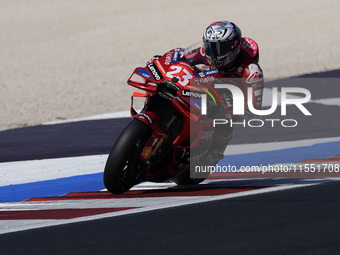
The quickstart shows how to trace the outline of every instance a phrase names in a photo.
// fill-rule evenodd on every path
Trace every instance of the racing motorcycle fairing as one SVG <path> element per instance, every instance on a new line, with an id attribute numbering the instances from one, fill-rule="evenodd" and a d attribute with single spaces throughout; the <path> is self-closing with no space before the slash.
<path id="1" fill-rule="evenodd" d="M 129 148 L 123 148 L 127 151 L 131 151 L 131 157 L 127 157 L 118 164 L 114 153 L 119 154 L 120 148 L 114 148 L 110 154 L 104 172 L 104 182 L 107 189 L 113 193 L 125 192 L 130 187 L 141 181 L 161 182 L 175 177 L 184 171 L 187 171 L 192 160 L 190 156 L 190 151 L 199 148 L 209 147 L 212 142 L 213 131 L 212 119 L 207 115 L 202 114 L 202 94 L 206 98 L 207 102 L 217 107 L 221 107 L 221 99 L 212 86 L 213 82 L 221 75 L 217 69 L 209 70 L 201 70 L 185 61 L 184 55 L 185 49 L 177 48 L 171 50 L 152 62 L 147 63 L 145 67 L 137 67 L 126 82 L 130 85 L 146 92 L 134 92 L 131 98 L 131 107 L 130 111 L 134 121 L 142 123 L 143 135 L 138 136 L 138 123 L 131 126 L 127 131 L 129 135 L 124 136 L 125 140 L 134 133 L 134 138 L 130 139 Z M 133 97 L 142 97 L 146 98 L 144 108 L 138 113 L 133 106 Z M 125 147 L 124 140 L 120 140 L 117 146 Z M 132 180 L 125 180 L 129 174 L 134 176 Z M 118 165 L 121 169 L 112 169 Z M 137 145 L 133 144 L 135 138 Z M 125 168 L 129 170 L 127 174 Z"/>

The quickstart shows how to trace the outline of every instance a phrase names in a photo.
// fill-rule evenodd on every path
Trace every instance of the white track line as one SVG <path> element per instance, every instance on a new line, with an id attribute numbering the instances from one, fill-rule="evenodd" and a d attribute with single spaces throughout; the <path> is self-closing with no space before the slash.
<path id="1" fill-rule="evenodd" d="M 155 200 L 147 206 L 139 208 L 116 212 L 78 218 L 67 220 L 20 220 L 9 222 L 0 222 L 0 234 L 8 233 L 26 230 L 59 225 L 96 220 L 113 217 L 150 211 L 176 207 L 214 201 L 234 198 L 280 191 L 320 184 L 318 183 L 314 183 L 312 184 L 303 184 L 285 185 L 260 189 L 229 194 L 211 196 L 183 197 L 160 197 L 158 202 L 155 205 Z M 100 201 L 107 206 L 112 204 L 116 199 L 103 199 Z M 138 206 L 138 202 L 134 199 L 134 206 Z M 117 199 L 121 202 L 124 202 L 123 199 Z M 129 199 L 124 199 L 127 203 Z"/>

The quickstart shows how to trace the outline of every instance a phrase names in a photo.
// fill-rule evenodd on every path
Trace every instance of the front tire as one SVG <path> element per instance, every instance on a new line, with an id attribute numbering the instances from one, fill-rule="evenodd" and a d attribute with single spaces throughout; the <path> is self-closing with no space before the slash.
<path id="1" fill-rule="evenodd" d="M 106 189 L 113 194 L 120 194 L 128 191 L 131 187 L 137 183 L 137 164 L 140 153 L 146 143 L 149 139 L 152 131 L 151 128 L 144 123 L 134 118 L 123 131 L 113 147 L 106 162 L 103 179 Z"/>

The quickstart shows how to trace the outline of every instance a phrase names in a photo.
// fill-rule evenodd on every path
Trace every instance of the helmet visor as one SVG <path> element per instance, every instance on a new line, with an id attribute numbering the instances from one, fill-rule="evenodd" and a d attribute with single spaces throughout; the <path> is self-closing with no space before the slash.
<path id="1" fill-rule="evenodd" d="M 206 54 L 208 58 L 215 60 L 220 60 L 225 58 L 235 50 L 239 44 L 239 41 L 218 41 L 216 42 L 204 41 L 205 54 Z"/>

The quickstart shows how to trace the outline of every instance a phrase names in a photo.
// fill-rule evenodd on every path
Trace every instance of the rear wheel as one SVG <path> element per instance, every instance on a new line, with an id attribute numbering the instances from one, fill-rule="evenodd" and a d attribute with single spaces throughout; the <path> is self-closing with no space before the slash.
<path id="1" fill-rule="evenodd" d="M 138 158 L 144 146 L 151 136 L 151 128 L 142 122 L 134 118 L 124 130 L 116 142 L 111 151 L 107 160 L 104 172 L 104 184 L 108 191 L 115 194 L 120 194 L 126 192 L 134 185 L 138 183 L 138 177 L 141 173 L 142 169 L 142 162 Z"/>

